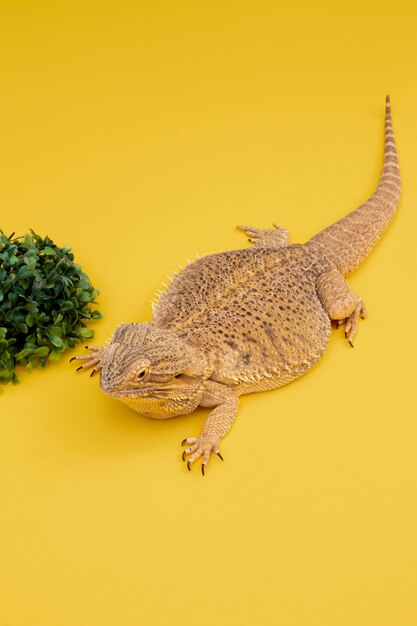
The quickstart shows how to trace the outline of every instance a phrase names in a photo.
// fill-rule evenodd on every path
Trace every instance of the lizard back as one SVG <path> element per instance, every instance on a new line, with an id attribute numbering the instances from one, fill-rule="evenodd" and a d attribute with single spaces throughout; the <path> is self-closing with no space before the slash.
<path id="1" fill-rule="evenodd" d="M 301 245 L 291 245 L 278 248 L 255 248 L 225 252 L 208 256 L 191 264 L 176 277 L 155 308 L 152 324 L 171 331 L 202 349 L 211 360 L 215 373 L 213 380 L 237 386 L 241 394 L 280 386 L 302 375 L 316 363 L 322 355 L 330 336 L 330 322 L 317 296 L 315 286 L 317 273 L 324 260 Z"/>

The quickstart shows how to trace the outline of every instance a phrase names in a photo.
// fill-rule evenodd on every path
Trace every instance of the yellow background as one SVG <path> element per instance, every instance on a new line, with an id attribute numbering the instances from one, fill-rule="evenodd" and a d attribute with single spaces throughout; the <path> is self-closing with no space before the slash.
<path id="1" fill-rule="evenodd" d="M 235 425 L 221 446 L 225 462 L 213 458 L 203 479 L 198 466 L 189 474 L 180 458 L 180 441 L 199 432 L 206 410 L 164 422 L 148 421 L 100 392 L 98 381 L 75 373 L 67 360 L 23 377 L 20 386 L 5 388 L 0 400 L 0 626 L 91 626 L 275 624 L 286 626 L 415 626 L 417 622 L 417 449 L 415 361 L 417 162 L 416 6 L 414 2 L 231 2 L 141 1 L 31 2 L 0 2 L 0 181 L 1 227 L 22 235 L 30 226 L 61 244 L 72 244 L 78 261 L 101 291 L 99 303 L 106 319 L 95 324 L 97 345 L 104 342 L 118 323 L 150 319 L 150 299 L 174 267 L 188 257 L 247 245 L 244 235 L 234 229 L 237 223 L 268 227 L 274 220 L 289 229 L 294 241 L 303 241 L 360 204 L 375 189 L 382 162 L 384 98 L 390 92 L 404 183 L 401 207 L 382 243 L 349 282 L 366 302 L 370 318 L 361 324 L 354 351 L 335 330 L 325 357 L 309 375 L 284 389 L 243 398 Z"/>

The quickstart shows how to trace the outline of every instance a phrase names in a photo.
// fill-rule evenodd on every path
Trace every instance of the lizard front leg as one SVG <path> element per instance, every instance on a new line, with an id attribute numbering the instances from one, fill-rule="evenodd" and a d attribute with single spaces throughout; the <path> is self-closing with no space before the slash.
<path id="1" fill-rule="evenodd" d="M 80 356 L 71 357 L 70 362 L 75 360 L 84 361 L 84 363 L 78 367 L 76 371 L 84 370 L 86 369 L 93 368 L 90 374 L 90 377 L 101 370 L 103 361 L 105 355 L 106 347 L 85 346 L 86 349 L 92 351 L 94 354 L 88 354 Z"/>
<path id="2" fill-rule="evenodd" d="M 220 442 L 229 430 L 237 413 L 238 405 L 238 397 L 233 389 L 223 384 L 209 380 L 204 384 L 204 393 L 199 406 L 208 407 L 216 407 L 207 417 L 205 421 L 200 436 L 184 439 L 182 444 L 192 444 L 184 450 L 182 458 L 185 462 L 187 453 L 191 455 L 187 462 L 187 466 L 190 471 L 191 465 L 199 458 L 203 456 L 202 467 L 201 465 L 203 475 L 211 453 L 212 452 L 216 453 L 223 461 L 223 458 L 220 453 Z"/>
<path id="3" fill-rule="evenodd" d="M 345 322 L 345 335 L 353 348 L 353 339 L 357 330 L 359 317 L 366 318 L 367 312 L 364 303 L 349 287 L 347 282 L 337 269 L 333 269 L 320 275 L 317 281 L 317 292 L 320 300 L 324 308 L 330 319 L 338 321 L 339 326 Z"/>

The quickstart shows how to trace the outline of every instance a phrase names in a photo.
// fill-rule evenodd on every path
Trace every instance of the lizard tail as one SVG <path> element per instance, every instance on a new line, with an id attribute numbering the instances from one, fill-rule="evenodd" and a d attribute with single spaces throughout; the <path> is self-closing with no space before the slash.
<path id="1" fill-rule="evenodd" d="M 401 182 L 398 158 L 392 126 L 390 100 L 387 95 L 386 103 L 384 160 L 381 178 L 376 190 L 365 203 L 342 219 L 322 231 L 310 240 L 313 244 L 318 244 L 326 249 L 326 253 L 336 265 L 343 275 L 349 274 L 366 258 L 389 224 L 397 208 L 401 192 Z"/>

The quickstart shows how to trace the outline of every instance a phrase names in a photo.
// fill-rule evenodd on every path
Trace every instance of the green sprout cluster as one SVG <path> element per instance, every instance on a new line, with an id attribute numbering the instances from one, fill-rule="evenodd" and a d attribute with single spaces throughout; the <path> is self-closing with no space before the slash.
<path id="1" fill-rule="evenodd" d="M 23 364 L 30 371 L 39 364 L 43 368 L 48 361 L 56 362 L 67 348 L 72 348 L 78 343 L 93 336 L 94 332 L 86 327 L 85 320 L 102 318 L 100 311 L 90 309 L 98 293 L 92 285 L 87 275 L 83 273 L 80 265 L 74 263 L 74 257 L 69 246 L 59 247 L 48 237 L 42 238 L 31 230 L 29 234 L 13 239 L 14 233 L 8 237 L 0 229 L 0 382 L 5 384 L 11 381 L 15 383 L 19 381 L 14 369 L 17 364 Z"/>

